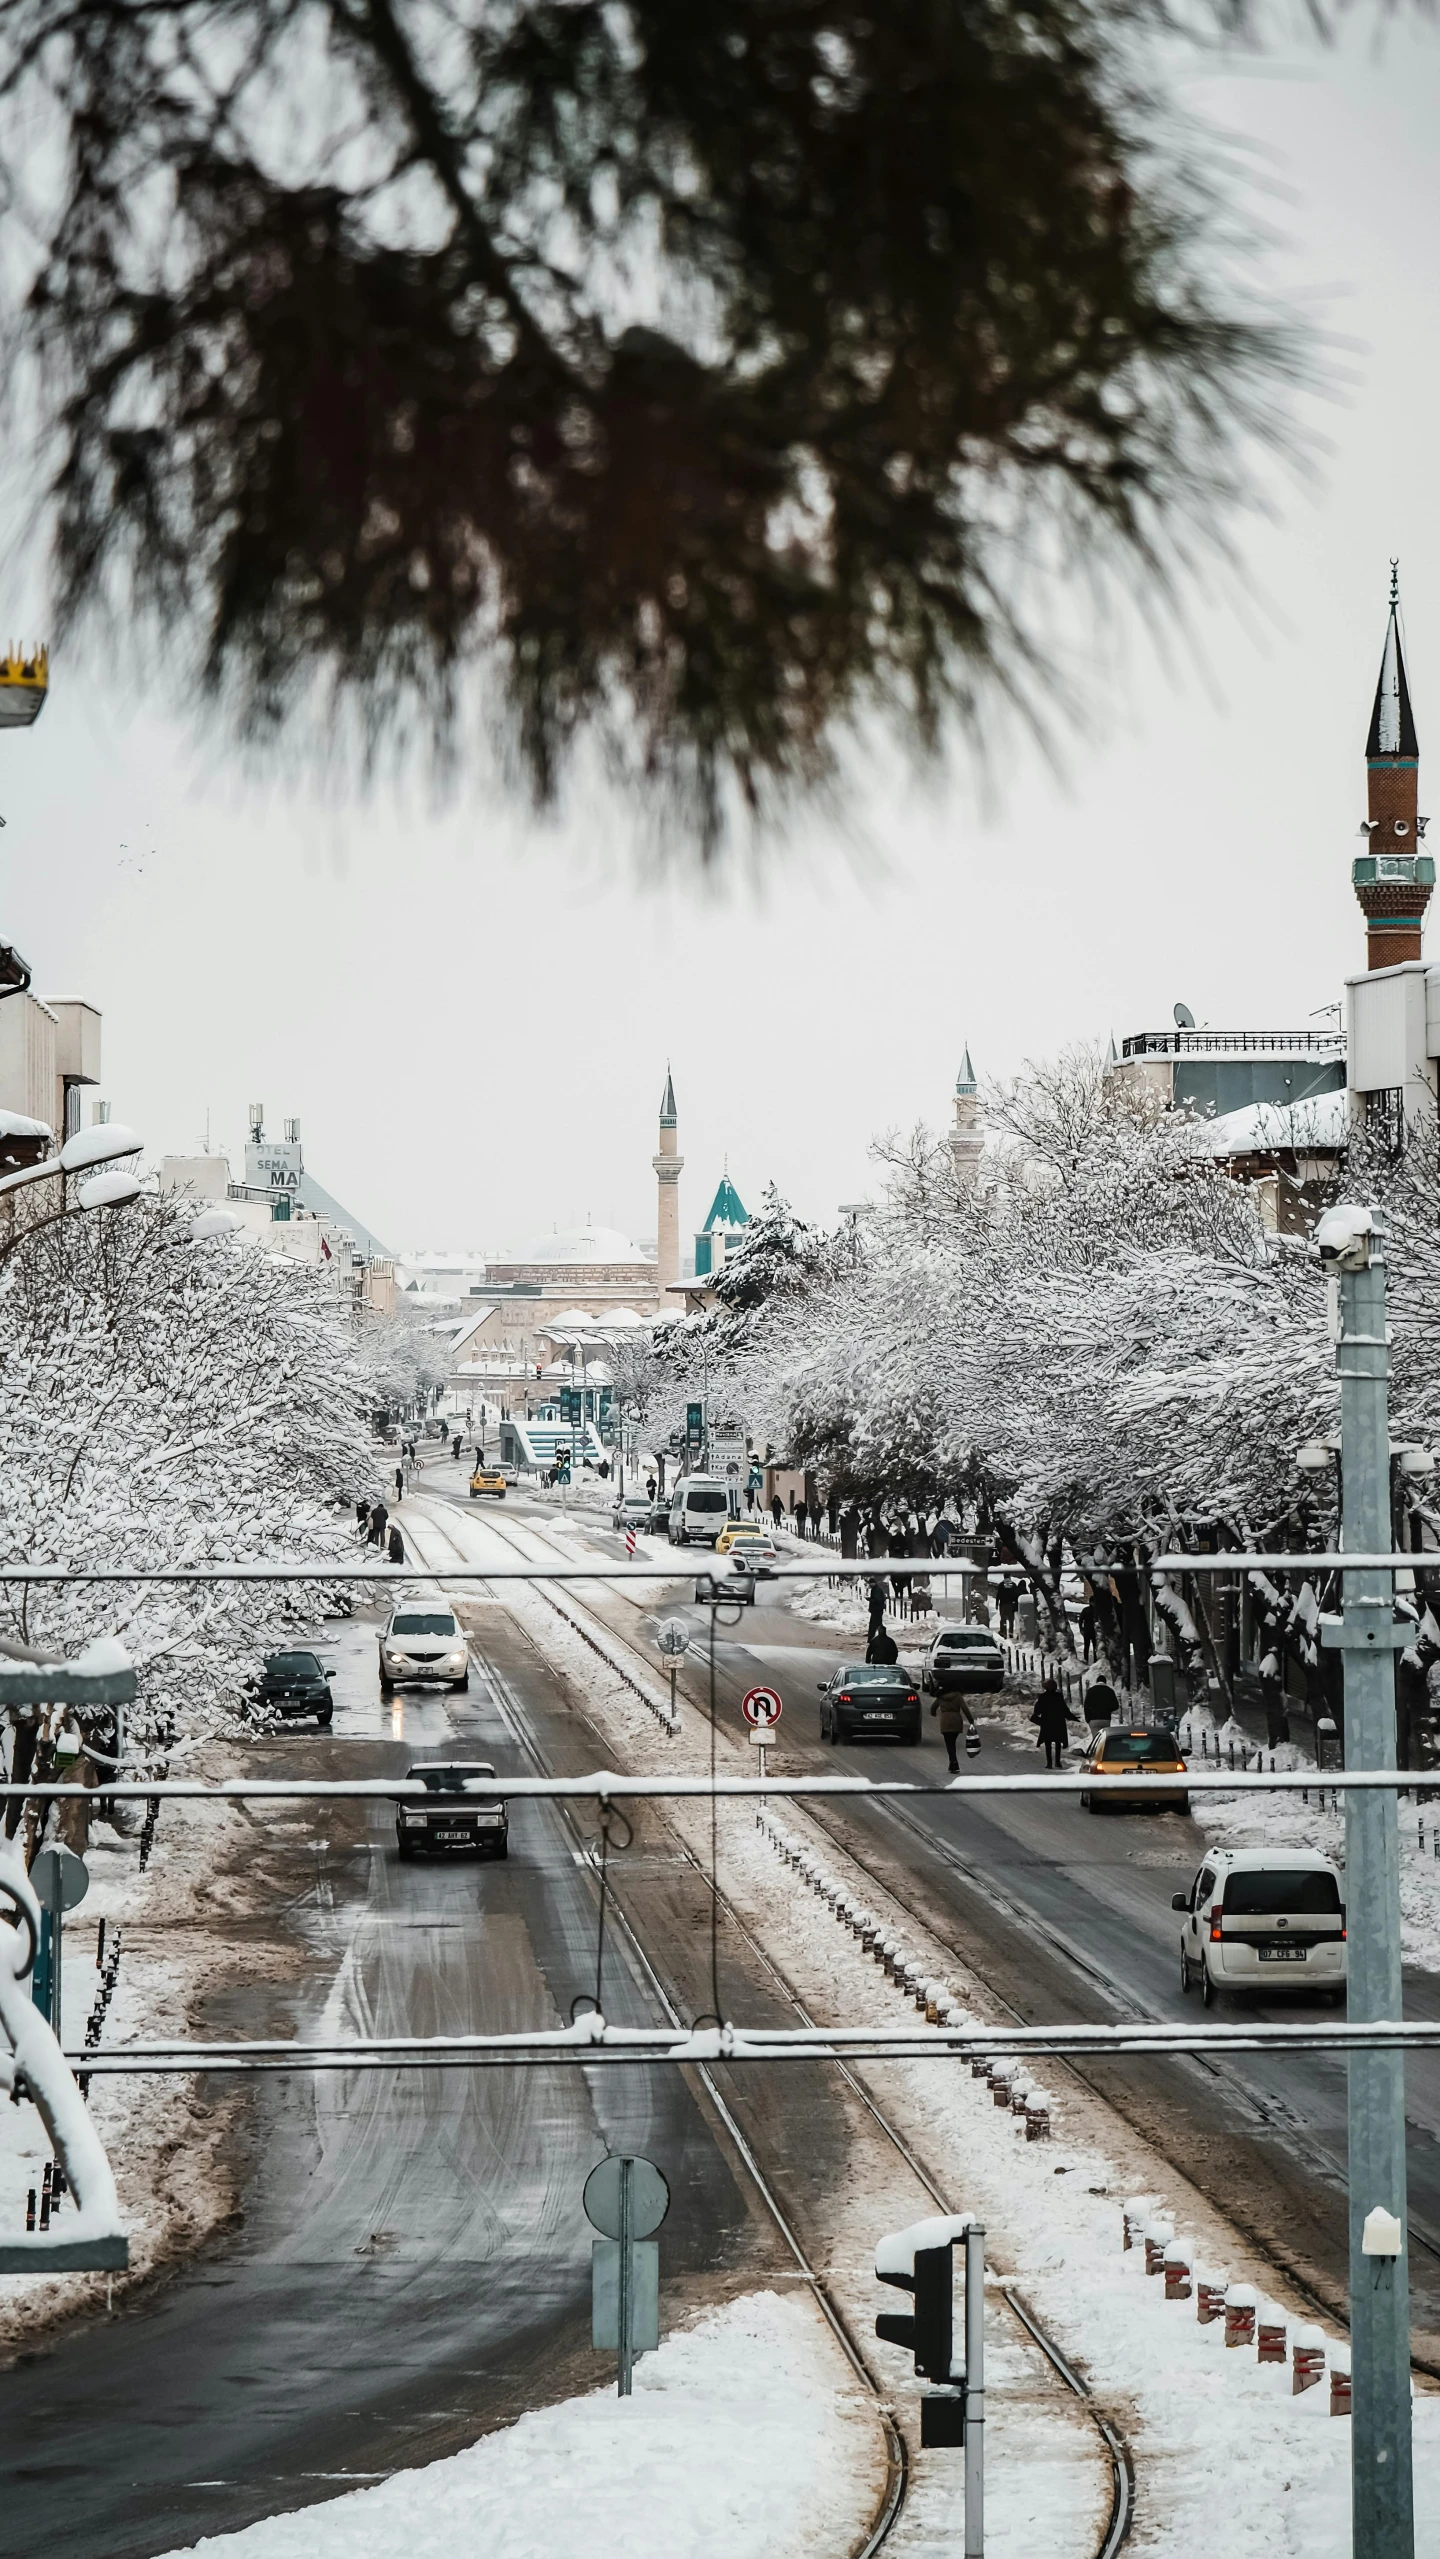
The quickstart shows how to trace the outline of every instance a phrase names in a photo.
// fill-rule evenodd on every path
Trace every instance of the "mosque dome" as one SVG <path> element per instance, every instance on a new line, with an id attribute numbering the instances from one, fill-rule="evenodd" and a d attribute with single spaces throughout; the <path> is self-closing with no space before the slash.
<path id="1" fill-rule="evenodd" d="M 653 1268 L 653 1257 L 618 1230 L 588 1224 L 580 1229 L 555 1231 L 526 1243 L 520 1251 L 504 1258 L 516 1264 L 544 1266 L 622 1265 Z"/>

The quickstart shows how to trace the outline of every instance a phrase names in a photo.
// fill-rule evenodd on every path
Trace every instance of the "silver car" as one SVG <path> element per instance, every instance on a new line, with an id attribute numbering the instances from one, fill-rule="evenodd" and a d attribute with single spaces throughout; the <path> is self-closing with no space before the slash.
<path id="1" fill-rule="evenodd" d="M 379 1671 L 381 1692 L 388 1693 L 401 1683 L 441 1683 L 460 1690 L 469 1685 L 469 1656 L 465 1637 L 451 1608 L 404 1602 L 393 1611 L 379 1638 Z"/>

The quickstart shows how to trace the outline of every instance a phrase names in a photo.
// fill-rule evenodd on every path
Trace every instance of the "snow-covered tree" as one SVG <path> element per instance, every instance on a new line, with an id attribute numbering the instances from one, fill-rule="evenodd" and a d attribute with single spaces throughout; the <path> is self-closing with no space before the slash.
<path id="1" fill-rule="evenodd" d="M 99 1567 L 354 1557 L 353 1498 L 375 1487 L 362 1415 L 370 1396 L 356 1319 L 309 1270 L 232 1237 L 193 1241 L 191 1205 L 145 1196 L 123 1210 L 73 1218 L 25 1240 L 0 1271 L 0 1555 L 9 1561 Z M 49 1658 L 72 1656 L 101 1631 L 119 1636 L 140 1673 L 139 1732 L 205 1732 L 232 1716 L 269 1639 L 315 1613 L 324 1585 L 26 1585 L 0 1580 L 0 1635 Z"/>

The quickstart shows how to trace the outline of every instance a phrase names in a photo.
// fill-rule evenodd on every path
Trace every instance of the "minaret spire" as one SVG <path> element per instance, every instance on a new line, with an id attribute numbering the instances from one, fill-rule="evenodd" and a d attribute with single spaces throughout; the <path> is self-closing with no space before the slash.
<path id="1" fill-rule="evenodd" d="M 1427 821 L 1418 815 L 1418 743 L 1406 671 L 1399 607 L 1398 562 L 1392 558 L 1388 616 L 1379 675 L 1366 744 L 1368 814 L 1360 829 L 1366 847 L 1352 865 L 1352 885 L 1367 922 L 1367 966 L 1372 970 L 1421 959 L 1424 915 L 1434 886 L 1434 861 L 1420 849 Z"/>
<path id="2" fill-rule="evenodd" d="M 684 1161 L 678 1152 L 678 1117 L 671 1071 L 667 1062 L 666 1082 L 660 1108 L 658 1150 L 652 1161 L 658 1184 L 657 1215 L 657 1275 L 661 1294 L 678 1284 L 680 1276 L 679 1218 L 678 1184 Z"/>
<path id="3" fill-rule="evenodd" d="M 980 1119 L 978 1086 L 967 1042 L 954 1089 L 954 1124 L 946 1139 L 957 1192 L 973 1188 L 978 1178 L 984 1142 Z"/>

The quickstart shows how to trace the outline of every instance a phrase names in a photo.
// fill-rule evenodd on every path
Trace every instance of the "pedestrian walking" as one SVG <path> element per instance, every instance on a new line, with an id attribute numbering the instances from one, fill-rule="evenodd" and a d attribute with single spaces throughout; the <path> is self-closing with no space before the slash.
<path id="1" fill-rule="evenodd" d="M 961 1735 L 965 1735 L 967 1755 L 975 1756 L 981 1747 L 978 1729 L 972 1710 L 960 1692 L 946 1691 L 932 1699 L 930 1713 L 938 1717 L 939 1730 L 945 1746 L 950 1774 L 958 1773 L 957 1743 Z"/>
<path id="2" fill-rule="evenodd" d="M 793 1516 L 793 1524 L 796 1535 L 803 1540 L 805 1533 L 807 1510 L 805 1502 L 803 1498 L 796 1503 Z"/>
<path id="3" fill-rule="evenodd" d="M 657 1487 L 656 1478 L 652 1472 L 646 1479 L 646 1489 L 647 1497 L 653 1505 L 656 1499 Z"/>
<path id="4" fill-rule="evenodd" d="M 1102 1671 L 1083 1693 L 1083 1709 L 1087 1725 L 1093 1728 L 1108 1726 L 1119 1718 L 1120 1699 Z"/>
<path id="5" fill-rule="evenodd" d="M 772 1498 L 771 1508 L 774 1528 L 777 1534 L 781 1528 L 783 1517 L 783 1505 L 778 1492 Z"/>
<path id="6" fill-rule="evenodd" d="M 1083 1647 L 1083 1661 L 1087 1666 L 1095 1656 L 1097 1648 L 1097 1628 L 1096 1613 L 1092 1603 L 1088 1601 L 1079 1612 L 1078 1625 Z"/>
<path id="7" fill-rule="evenodd" d="M 397 1467 L 395 1474 L 395 1491 L 397 1503 L 404 1499 L 405 1481 L 403 1467 Z"/>
<path id="8" fill-rule="evenodd" d="M 402 1535 L 398 1525 L 391 1523 L 388 1534 L 388 1559 L 391 1564 L 403 1564 L 405 1560 L 405 1552 Z"/>
<path id="9" fill-rule="evenodd" d="M 1030 1720 L 1038 1727 L 1037 1745 L 1045 1748 L 1047 1770 L 1057 1769 L 1062 1765 L 1064 1751 L 1068 1741 L 1070 1719 L 1065 1697 L 1052 1676 L 1042 1685 Z"/>
<path id="10" fill-rule="evenodd" d="M 452 1440 L 452 1455 L 455 1462 L 459 1461 L 461 1449 L 461 1434 L 455 1433 Z"/>
<path id="11" fill-rule="evenodd" d="M 358 1531 L 362 1544 L 367 1541 L 370 1510 L 369 1500 L 361 1498 L 355 1504 Z"/>
<path id="12" fill-rule="evenodd" d="M 369 1543 L 379 1548 L 383 1543 L 389 1516 L 383 1497 L 373 1505 L 370 1513 L 368 1535 Z"/>
<path id="13" fill-rule="evenodd" d="M 872 1637 L 877 1629 L 883 1627 L 889 1588 L 884 1578 L 876 1578 L 869 1583 L 869 1617 L 868 1632 Z"/>
<path id="14" fill-rule="evenodd" d="M 1268 1746 L 1272 1751 L 1291 1740 L 1281 1666 L 1278 1654 L 1271 1648 L 1262 1658 L 1259 1664 L 1262 1700 L 1266 1718 Z M 1409 1765 L 1408 1758 L 1401 1758 L 1399 1765 Z"/>
<path id="15" fill-rule="evenodd" d="M 871 1632 L 867 1643 L 866 1658 L 867 1663 L 889 1666 L 898 1662 L 898 1647 L 882 1621 Z"/>

